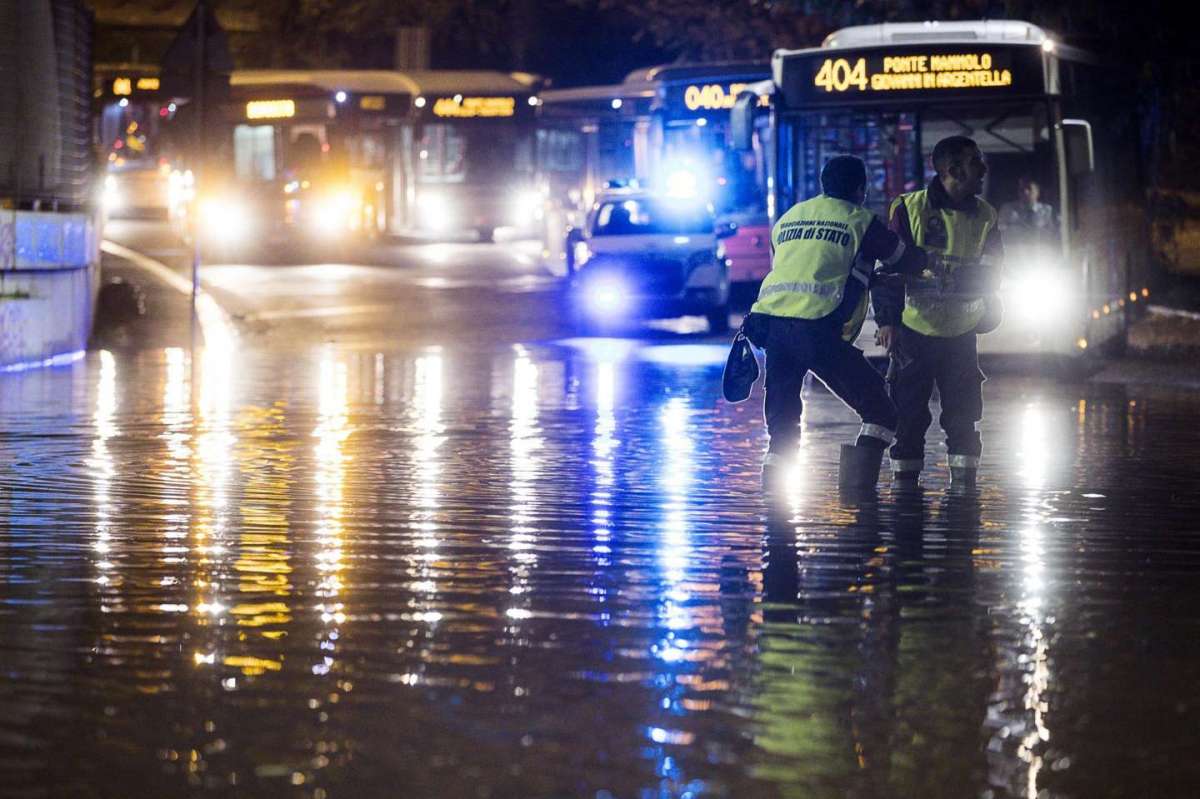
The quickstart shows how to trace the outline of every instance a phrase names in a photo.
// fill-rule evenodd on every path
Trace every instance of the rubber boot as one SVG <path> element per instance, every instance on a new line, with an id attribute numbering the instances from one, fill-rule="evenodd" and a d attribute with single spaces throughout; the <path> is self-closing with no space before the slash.
<path id="1" fill-rule="evenodd" d="M 919 487 L 920 471 L 895 471 L 893 474 L 893 487 L 898 490 L 911 491 L 916 491 Z"/>
<path id="2" fill-rule="evenodd" d="M 951 488 L 962 491 L 973 490 L 977 487 L 977 469 L 962 467 L 951 467 Z"/>
<path id="3" fill-rule="evenodd" d="M 882 449 L 852 445 L 842 445 L 840 450 L 839 471 L 839 487 L 843 489 L 857 489 L 874 487 L 878 483 L 883 453 Z"/>

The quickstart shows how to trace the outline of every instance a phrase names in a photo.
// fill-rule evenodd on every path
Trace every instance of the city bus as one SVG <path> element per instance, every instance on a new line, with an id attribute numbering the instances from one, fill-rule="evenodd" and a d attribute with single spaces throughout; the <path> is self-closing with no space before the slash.
<path id="1" fill-rule="evenodd" d="M 222 106 L 216 155 L 199 204 L 201 225 L 213 238 L 234 242 L 300 234 L 332 240 L 381 235 L 491 239 L 497 230 L 533 230 L 540 207 L 540 196 L 534 191 L 533 162 L 537 77 L 520 73 L 424 71 L 236 70 L 230 78 L 230 101 Z"/>
<path id="2" fill-rule="evenodd" d="M 680 197 L 702 197 L 713 204 L 720 225 L 736 224 L 736 233 L 721 240 L 733 283 L 756 285 L 770 268 L 766 199 L 768 132 L 765 98 L 761 114 L 757 114 L 750 149 L 739 153 L 728 147 L 729 113 L 738 94 L 748 85 L 769 78 L 768 63 L 725 63 L 721 64 L 656 66 L 633 71 L 621 84 L 543 91 L 540 95 L 537 159 L 540 184 L 547 197 L 543 238 L 543 258 L 553 271 L 569 272 L 568 230 L 581 226 L 598 193 L 607 188 L 641 185 L 643 189 Z"/>
<path id="3" fill-rule="evenodd" d="M 177 108 L 161 94 L 158 67 L 143 65 L 96 65 L 93 90 L 95 114 L 94 137 L 103 164 L 104 178 L 102 206 L 109 217 L 166 217 L 170 206 L 169 180 L 172 146 L 169 122 Z"/>
<path id="4" fill-rule="evenodd" d="M 794 203 L 820 193 L 819 172 L 833 155 L 850 154 L 863 158 L 868 168 L 868 207 L 882 216 L 895 196 L 924 187 L 933 176 L 929 156 L 937 140 L 959 133 L 974 138 L 989 164 L 983 196 L 1000 211 L 1000 224 L 1006 247 L 1002 296 L 1007 313 L 1000 329 L 980 339 L 981 352 L 1075 357 L 1121 343 L 1129 315 L 1149 297 L 1149 265 L 1144 215 L 1136 203 L 1136 124 L 1114 98 L 1123 78 L 1090 54 L 1067 46 L 1036 25 L 1018 21 L 904 23 L 849 27 L 830 34 L 818 48 L 774 52 L 771 80 L 738 97 L 734 113 L 735 146 L 748 149 L 755 107 L 769 95 L 774 156 L 767 205 L 773 221 Z M 1034 225 L 1018 200 L 1035 183 L 1043 206 Z M 870 352 L 874 326 L 868 324 L 860 340 Z"/>

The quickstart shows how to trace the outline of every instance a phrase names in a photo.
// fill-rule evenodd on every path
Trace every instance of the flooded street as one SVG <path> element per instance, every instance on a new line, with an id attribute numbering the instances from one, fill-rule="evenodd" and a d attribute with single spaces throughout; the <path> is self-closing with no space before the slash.
<path id="1" fill-rule="evenodd" d="M 1192 737 L 1200 687 L 1196 465 L 1195 395 L 1004 376 L 988 381 L 983 486 L 978 495 L 949 496 L 944 465 L 930 470 L 921 495 L 837 496 L 836 448 L 857 430 L 851 413 L 819 388 L 811 395 L 797 468 L 783 496 L 763 498 L 758 469 L 764 439 L 756 401 L 731 407 L 718 399 L 722 344 L 605 339 L 376 351 L 327 345 L 287 351 L 216 339 L 194 359 L 182 348 L 92 352 L 72 366 L 0 376 L 0 542 L 1 792 L 10 796 L 813 797 L 1187 796 L 1200 781 Z"/>

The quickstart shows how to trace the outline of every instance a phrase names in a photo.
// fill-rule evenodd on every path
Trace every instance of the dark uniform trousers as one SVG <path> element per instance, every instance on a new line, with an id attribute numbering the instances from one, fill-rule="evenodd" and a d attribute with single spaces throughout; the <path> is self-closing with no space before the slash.
<path id="1" fill-rule="evenodd" d="M 766 351 L 765 419 L 769 437 L 768 452 L 781 453 L 794 450 L 800 439 L 803 404 L 801 393 L 805 376 L 810 370 L 840 399 L 854 410 L 865 424 L 879 425 L 890 432 L 896 430 L 897 414 L 880 374 L 870 364 L 860 350 L 841 338 L 839 326 L 818 320 L 793 319 L 762 314 L 749 314 L 743 328 L 750 341 Z"/>
<path id="2" fill-rule="evenodd" d="M 954 337 L 930 337 L 900 326 L 898 371 L 889 382 L 889 390 L 898 412 L 898 426 L 895 443 L 890 452 L 891 461 L 922 461 L 924 457 L 925 435 L 932 421 L 929 406 L 934 386 L 938 389 L 941 407 L 940 424 L 946 434 L 948 454 L 978 458 L 982 450 L 981 438 L 976 426 L 983 413 L 982 384 L 985 378 L 979 367 L 976 343 L 977 335 L 973 332 Z"/>

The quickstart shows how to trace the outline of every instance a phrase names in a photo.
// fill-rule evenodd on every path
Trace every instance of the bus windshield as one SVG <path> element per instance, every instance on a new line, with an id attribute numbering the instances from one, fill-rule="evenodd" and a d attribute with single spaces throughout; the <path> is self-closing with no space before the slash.
<path id="1" fill-rule="evenodd" d="M 681 235 L 712 234 L 714 227 L 714 218 L 709 209 L 703 205 L 674 203 L 669 201 L 643 198 L 606 202 L 601 205 L 597 213 L 593 232 L 595 236 L 636 235 Z"/>
<path id="2" fill-rule="evenodd" d="M 681 169 L 698 171 L 697 178 L 704 183 L 718 213 L 747 215 L 766 214 L 766 195 L 764 161 L 757 152 L 739 152 L 726 146 L 727 121 L 714 119 L 701 127 L 691 121 L 669 125 L 664 129 L 663 177 L 668 179 L 673 170 Z"/>
<path id="3" fill-rule="evenodd" d="M 514 176 L 529 176 L 533 170 L 533 138 L 531 130 L 509 123 L 493 124 L 485 122 L 433 123 L 424 125 L 416 150 L 418 161 L 417 178 L 424 184 L 461 184 L 484 185 L 510 183 Z"/>
<path id="4" fill-rule="evenodd" d="M 1057 177 L 1048 111 L 1044 103 L 980 106 L 947 105 L 898 110 L 854 108 L 800 113 L 795 129 L 794 201 L 820 194 L 819 176 L 822 165 L 836 154 L 856 155 L 866 162 L 868 174 L 867 208 L 886 217 L 889 203 L 901 193 L 922 189 L 933 177 L 928 158 L 936 142 L 950 135 L 968 135 L 978 143 L 988 165 L 983 197 L 1000 211 L 1000 223 L 1009 252 L 1051 250 L 1058 246 L 1057 202 Z"/>

